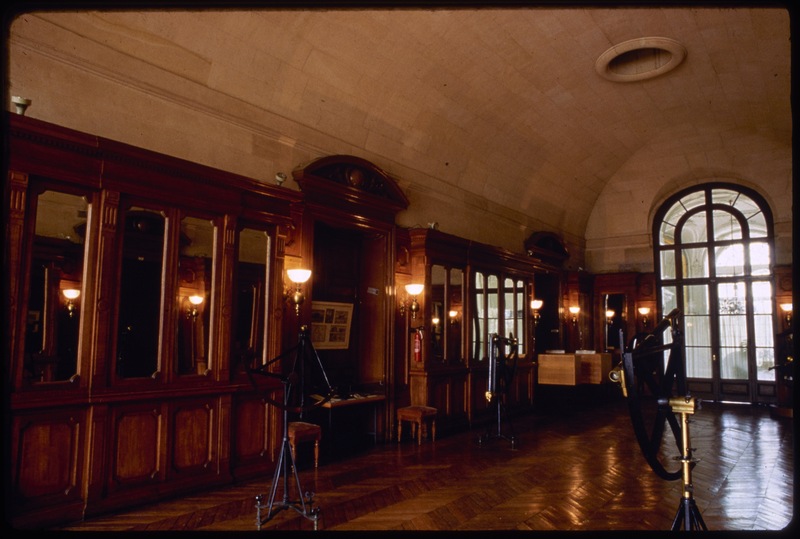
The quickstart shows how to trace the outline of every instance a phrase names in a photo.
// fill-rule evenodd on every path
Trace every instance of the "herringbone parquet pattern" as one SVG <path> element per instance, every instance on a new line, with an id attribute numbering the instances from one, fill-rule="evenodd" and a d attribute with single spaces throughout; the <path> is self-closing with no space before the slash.
<path id="1" fill-rule="evenodd" d="M 503 430 L 513 427 L 519 441 L 515 450 L 501 437 L 480 445 L 475 442 L 484 429 L 440 437 L 436 442 L 385 444 L 347 459 L 324 463 L 316 470 L 300 456 L 300 481 L 303 489 L 315 493 L 315 505 L 321 508 L 320 530 L 456 530 L 670 530 L 681 496 L 681 481 L 667 482 L 657 477 L 644 462 L 634 437 L 623 399 L 610 398 L 602 402 L 559 403 L 504 423 Z M 691 424 L 692 444 L 699 462 L 692 473 L 697 505 L 709 530 L 783 530 L 794 518 L 794 465 L 792 420 L 772 418 L 767 408 L 704 403 Z M 65 528 L 73 531 L 155 530 L 255 531 L 255 495 L 269 493 L 271 476 L 263 480 L 216 490 L 79 523 Z M 314 524 L 291 510 L 284 510 L 261 527 L 266 530 L 312 530 Z"/>

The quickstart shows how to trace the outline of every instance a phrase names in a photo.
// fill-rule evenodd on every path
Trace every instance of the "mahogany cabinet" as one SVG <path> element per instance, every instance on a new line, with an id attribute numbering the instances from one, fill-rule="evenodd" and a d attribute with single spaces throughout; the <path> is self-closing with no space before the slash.
<path id="1" fill-rule="evenodd" d="M 281 420 L 268 401 L 278 383 L 251 380 L 246 369 L 277 357 L 282 347 L 285 244 L 303 194 L 18 115 L 7 115 L 8 167 L 4 191 L 7 268 L 5 319 L 9 330 L 3 344 L 8 396 L 10 465 L 8 499 L 12 526 L 20 529 L 44 527 L 246 477 L 267 476 L 274 467 Z"/>
<path id="2" fill-rule="evenodd" d="M 400 285 L 407 283 L 425 284 L 425 289 L 416 297 L 399 300 L 399 319 L 406 323 L 397 331 L 405 336 L 405 346 L 399 347 L 408 381 L 408 404 L 432 406 L 438 409 L 437 428 L 445 432 L 492 419 L 487 399 L 489 345 L 492 335 L 513 336 L 519 352 L 512 384 L 505 395 L 507 409 L 519 411 L 533 404 L 535 380 L 533 337 L 533 314 L 530 307 L 533 291 L 534 263 L 529 257 L 450 235 L 431 228 L 406 230 L 405 243 L 400 242 L 400 249 L 406 262 L 398 267 L 398 294 L 403 294 Z M 418 303 L 418 311 L 410 313 L 409 304 Z M 414 352 L 415 345 L 419 345 L 419 353 Z"/>

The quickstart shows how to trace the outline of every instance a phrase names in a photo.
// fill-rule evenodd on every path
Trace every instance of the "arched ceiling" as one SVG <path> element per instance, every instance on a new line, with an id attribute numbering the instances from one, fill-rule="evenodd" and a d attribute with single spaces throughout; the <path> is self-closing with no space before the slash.
<path id="1" fill-rule="evenodd" d="M 717 146 L 726 133 L 751 133 L 780 146 L 791 147 L 789 14 L 783 9 L 693 7 L 555 7 L 448 9 L 305 9 L 78 12 L 40 15 L 59 27 L 185 79 L 316 131 L 331 135 L 374 156 L 379 167 L 417 170 L 509 210 L 540 219 L 544 227 L 583 237 L 594 203 L 617 172 L 655 141 L 674 158 Z M 667 38 L 685 49 L 686 58 L 667 74 L 630 82 L 611 81 L 597 74 L 596 61 L 611 48 L 641 38 Z M 637 72 L 658 59 L 636 58 L 617 69 Z M 758 152 L 760 148 L 740 148 L 742 152 Z M 193 99 L 184 84 L 185 100 Z"/>

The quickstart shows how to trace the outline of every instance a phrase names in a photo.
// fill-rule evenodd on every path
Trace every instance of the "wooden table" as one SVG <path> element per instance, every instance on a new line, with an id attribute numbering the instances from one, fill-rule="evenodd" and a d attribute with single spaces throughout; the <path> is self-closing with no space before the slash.
<path id="1" fill-rule="evenodd" d="M 334 411 L 356 406 L 372 406 L 373 418 L 373 429 L 371 433 L 373 439 L 373 443 L 377 443 L 377 416 L 378 406 L 386 400 L 386 396 L 381 394 L 356 394 L 348 398 L 334 397 L 320 406 L 328 410 L 328 428 L 329 432 L 333 432 L 333 427 Z"/>

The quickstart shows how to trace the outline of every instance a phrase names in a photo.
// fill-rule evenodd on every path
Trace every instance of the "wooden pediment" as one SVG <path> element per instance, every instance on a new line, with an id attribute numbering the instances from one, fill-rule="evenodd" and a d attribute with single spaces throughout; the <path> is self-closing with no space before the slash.
<path id="1" fill-rule="evenodd" d="M 359 207 L 368 213 L 383 212 L 386 218 L 393 221 L 396 213 L 407 208 L 409 201 L 393 179 L 384 171 L 365 159 L 348 155 L 334 155 L 321 158 L 293 171 L 293 176 L 300 186 L 305 195 L 306 201 L 328 206 L 349 207 L 358 214 Z"/>
<path id="2" fill-rule="evenodd" d="M 553 232 L 539 231 L 530 235 L 524 244 L 527 254 L 531 257 L 546 265 L 558 268 L 569 258 L 569 253 L 561 237 Z"/>

